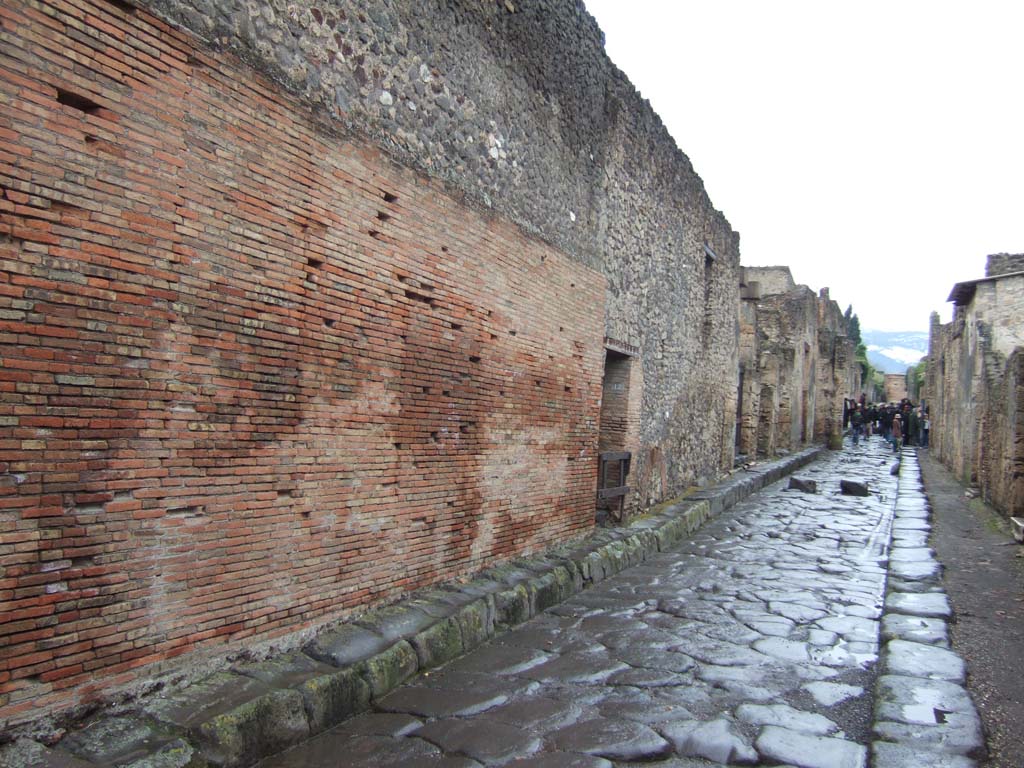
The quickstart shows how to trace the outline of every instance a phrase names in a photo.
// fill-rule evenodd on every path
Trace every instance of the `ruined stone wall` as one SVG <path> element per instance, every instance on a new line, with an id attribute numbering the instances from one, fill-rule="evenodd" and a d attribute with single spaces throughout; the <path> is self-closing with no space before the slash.
<path id="1" fill-rule="evenodd" d="M 1024 272 L 1024 254 L 1016 254 L 1003 253 L 988 255 L 986 262 L 986 277 L 993 277 L 1016 272 Z"/>
<path id="2" fill-rule="evenodd" d="M 744 371 L 737 443 L 739 453 L 746 455 L 768 455 L 795 450 L 812 441 L 827 441 L 836 437 L 841 429 L 842 402 L 854 377 L 855 362 L 851 343 L 845 334 L 845 324 L 838 305 L 830 299 L 826 288 L 817 296 L 807 286 L 795 286 L 787 267 L 744 268 L 742 292 L 740 353 Z"/>
<path id="3" fill-rule="evenodd" d="M 886 402 L 897 403 L 908 397 L 906 374 L 885 374 L 884 379 L 884 397 Z"/>
<path id="4" fill-rule="evenodd" d="M 732 463 L 736 404 L 738 237 L 708 200 L 701 182 L 651 110 L 603 53 L 600 31 L 577 3 L 539 0 L 504 4 L 152 2 L 171 25 L 126 2 L 51 0 L 2 8 L 0 147 L 0 461 L 3 532 L 15 551 L 4 559 L 0 587 L 8 646 L 0 681 L 0 718 L 22 718 L 90 696 L 181 654 L 276 637 L 585 531 L 593 522 L 604 336 L 632 348 L 630 434 L 637 434 L 633 504 L 656 501 L 715 478 Z"/>
<path id="5" fill-rule="evenodd" d="M 935 454 L 964 483 L 978 485 L 986 501 L 1007 514 L 1022 512 L 1021 469 L 1024 464 L 1024 418 L 1021 407 L 1021 365 L 1024 323 L 1024 274 L 1007 273 L 1001 277 L 977 282 L 972 300 L 956 307 L 952 322 L 942 325 L 936 314 L 932 317 L 926 378 L 926 389 L 932 420 L 930 443 Z"/>

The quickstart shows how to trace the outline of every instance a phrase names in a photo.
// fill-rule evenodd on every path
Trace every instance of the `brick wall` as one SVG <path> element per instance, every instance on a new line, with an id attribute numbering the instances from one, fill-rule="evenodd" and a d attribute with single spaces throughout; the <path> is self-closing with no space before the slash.
<path id="1" fill-rule="evenodd" d="M 605 278 L 426 177 L 400 167 L 363 140 L 348 135 L 244 66 L 124 3 L 56 1 L 0 6 L 0 188 L 0 632 L 0 719 L 23 720 L 131 680 L 137 669 L 193 651 L 283 634 L 584 531 L 593 524 Z"/>

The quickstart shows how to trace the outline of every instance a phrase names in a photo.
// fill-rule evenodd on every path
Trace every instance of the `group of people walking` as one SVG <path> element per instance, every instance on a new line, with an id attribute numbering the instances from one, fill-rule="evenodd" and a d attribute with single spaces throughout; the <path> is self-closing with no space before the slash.
<path id="1" fill-rule="evenodd" d="M 862 394 L 860 402 L 854 399 L 844 399 L 843 430 L 850 429 L 854 446 L 858 444 L 861 437 L 869 437 L 873 434 L 879 434 L 892 445 L 894 452 L 898 452 L 905 444 L 928 448 L 930 424 L 928 408 L 922 405 L 914 405 L 910 400 L 905 398 L 898 403 L 867 404 Z"/>

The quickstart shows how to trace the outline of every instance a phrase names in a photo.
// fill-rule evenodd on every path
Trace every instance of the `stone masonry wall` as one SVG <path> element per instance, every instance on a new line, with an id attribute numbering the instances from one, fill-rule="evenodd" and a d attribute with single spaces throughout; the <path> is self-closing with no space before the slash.
<path id="1" fill-rule="evenodd" d="M 32 718 L 131 679 L 136 669 L 187 653 L 294 631 L 582 533 L 593 525 L 605 292 L 605 278 L 499 217 L 485 215 L 361 140 L 334 135 L 300 104 L 239 64 L 195 48 L 191 40 L 153 19 L 104 3 L 75 6 L 59 3 L 2 9 L 0 201 L 0 604 L 4 648 L 0 670 L 0 720 Z"/>
<path id="2" fill-rule="evenodd" d="M 936 456 L 953 471 L 963 483 L 978 485 L 985 500 L 1008 515 L 1021 514 L 1024 510 L 1024 412 L 1021 406 L 1021 364 L 1024 341 L 1024 276 L 1012 270 L 997 278 L 978 281 L 970 302 L 956 307 L 952 322 L 942 325 L 937 315 L 932 315 L 926 382 L 926 396 L 930 405 L 932 424 L 930 443 Z"/>
<path id="3" fill-rule="evenodd" d="M 768 455 L 796 450 L 814 440 L 825 441 L 835 437 L 841 427 L 842 399 L 847 391 L 855 364 L 851 343 L 845 335 L 842 315 L 837 304 L 829 299 L 827 289 L 817 295 L 805 286 L 796 286 L 788 268 L 784 267 L 744 268 L 744 299 L 741 314 L 741 361 L 744 367 L 742 402 L 737 439 L 737 451 L 745 456 Z"/>
<path id="4" fill-rule="evenodd" d="M 278 637 L 583 532 L 593 523 L 604 336 L 635 349 L 630 387 L 640 393 L 632 504 L 659 500 L 713 479 L 732 463 L 736 402 L 738 237 L 708 200 L 700 180 L 648 106 L 603 54 L 600 31 L 578 3 L 541 1 L 500 4 L 153 2 L 172 26 L 128 2 L 51 0 L 0 7 L 0 187 L 0 528 L 10 549 L 0 563 L 0 596 L 6 645 L 0 668 L 0 719 L 16 720 L 87 699 L 185 654 Z"/>

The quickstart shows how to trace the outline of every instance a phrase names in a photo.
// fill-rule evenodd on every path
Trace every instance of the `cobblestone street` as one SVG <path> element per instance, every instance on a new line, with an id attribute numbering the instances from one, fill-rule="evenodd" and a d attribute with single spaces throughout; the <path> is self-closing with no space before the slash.
<path id="1" fill-rule="evenodd" d="M 607 580 L 460 659 L 385 696 L 375 709 L 261 764 L 265 768 L 357 766 L 607 766 L 659 760 L 663 765 L 753 764 L 835 768 L 873 766 L 970 766 L 983 747 L 978 719 L 963 687 L 963 663 L 946 649 L 948 605 L 936 582 L 942 570 L 927 548 L 927 514 L 915 455 L 906 451 L 900 479 L 890 473 L 895 457 L 879 438 L 827 455 L 798 474 L 817 483 L 817 493 L 789 490 L 782 480 L 734 507 L 675 549 Z M 867 483 L 870 496 L 840 495 L 841 479 Z M 894 545 L 888 599 L 885 589 L 891 539 Z M 889 641 L 880 661 L 880 638 Z"/>

